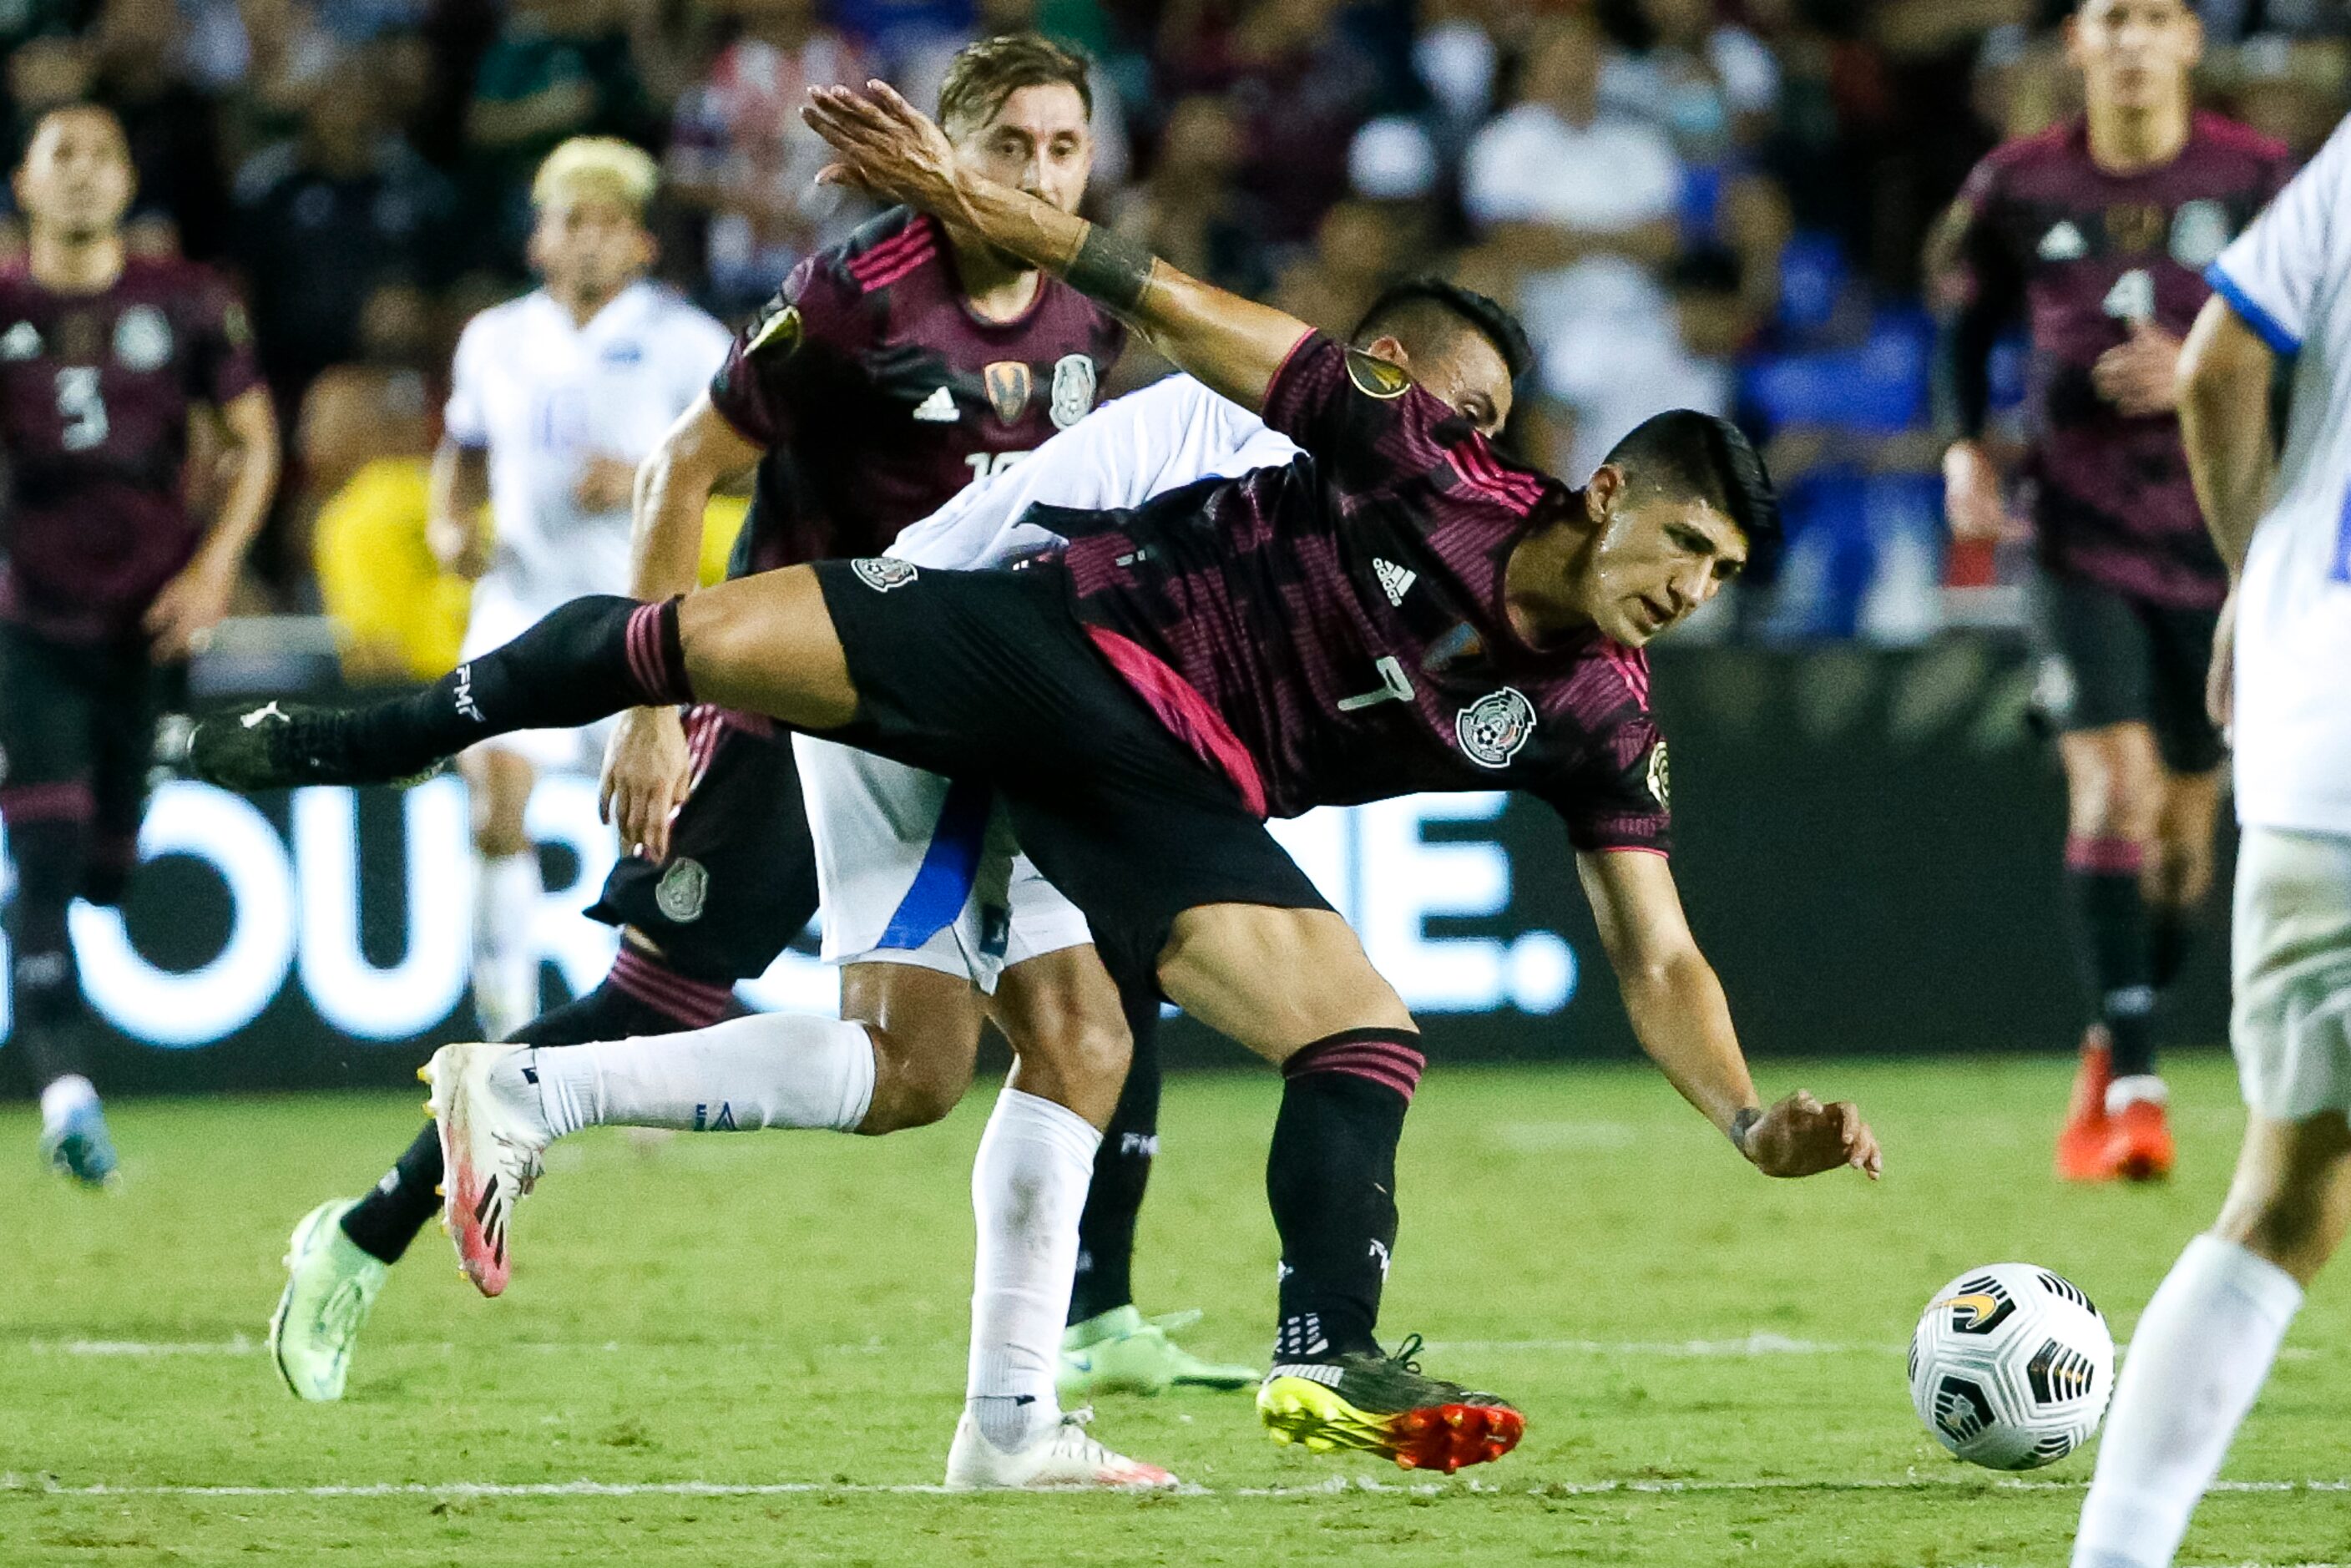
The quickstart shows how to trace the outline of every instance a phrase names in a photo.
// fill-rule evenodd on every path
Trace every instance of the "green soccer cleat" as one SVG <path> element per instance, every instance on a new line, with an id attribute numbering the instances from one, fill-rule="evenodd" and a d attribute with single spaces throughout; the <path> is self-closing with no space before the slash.
<path id="1" fill-rule="evenodd" d="M 269 1322 L 269 1341 L 275 1363 L 291 1393 L 306 1401 L 335 1401 L 342 1397 L 352 1347 L 388 1275 L 388 1265 L 360 1249 L 343 1232 L 339 1221 L 357 1200 L 330 1200 L 309 1212 L 294 1229 L 284 1262 L 290 1275 Z"/>
<path id="2" fill-rule="evenodd" d="M 1524 1433 L 1525 1416 L 1500 1397 L 1423 1375 L 1413 1359 L 1423 1341 L 1414 1334 L 1392 1356 L 1355 1352 L 1322 1363 L 1276 1364 L 1257 1395 L 1259 1416 L 1277 1442 L 1300 1444 L 1315 1452 L 1352 1448 L 1384 1455 L 1403 1468 L 1437 1469 L 1449 1474 L 1465 1466 L 1498 1459 L 1512 1450 Z"/>
<path id="3" fill-rule="evenodd" d="M 1131 1303 L 1071 1325 L 1065 1332 L 1056 1385 L 1061 1399 L 1074 1405 L 1102 1394 L 1120 1392 L 1151 1396 L 1176 1386 L 1235 1390 L 1248 1388 L 1261 1375 L 1252 1367 L 1210 1364 L 1175 1344 L 1169 1336 L 1200 1321 L 1196 1310 L 1145 1320 Z"/>

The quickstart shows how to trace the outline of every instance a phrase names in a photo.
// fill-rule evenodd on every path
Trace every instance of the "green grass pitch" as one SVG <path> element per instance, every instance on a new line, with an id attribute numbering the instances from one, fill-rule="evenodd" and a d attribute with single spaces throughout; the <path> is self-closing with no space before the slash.
<path id="1" fill-rule="evenodd" d="M 116 1117 L 129 1182 L 105 1197 L 72 1192 L 35 1167 L 29 1108 L 0 1115 L 0 1563 L 669 1564 L 1740 1563 L 1763 1568 L 2063 1564 L 2090 1463 L 2084 1454 L 2019 1485 L 1948 1461 L 1907 1406 L 1901 1351 L 1927 1294 L 1966 1265 L 2019 1257 L 2081 1281 L 2125 1334 L 2180 1244 L 2217 1209 L 2241 1121 L 2226 1061 L 2208 1054 L 2175 1063 L 2182 1175 L 2161 1190 L 2065 1190 L 2050 1177 L 2048 1136 L 2066 1081 L 2059 1061 L 1770 1065 L 1765 1086 L 1857 1096 L 1886 1141 L 1886 1180 L 1757 1178 L 1646 1069 L 1437 1070 L 1413 1112 L 1401 1176 L 1404 1224 L 1384 1329 L 1427 1335 L 1431 1369 L 1497 1387 L 1528 1410 L 1529 1437 L 1510 1459 L 1432 1483 L 1366 1459 L 1316 1458 L 1268 1442 L 1243 1396 L 1108 1400 L 1098 1417 L 1106 1438 L 1175 1469 L 1199 1490 L 1170 1498 L 946 1497 L 933 1493 L 961 1394 L 970 1249 L 967 1172 L 987 1096 L 936 1130 L 872 1142 L 811 1134 L 681 1137 L 649 1152 L 611 1133 L 572 1140 L 518 1218 L 515 1285 L 496 1303 L 472 1295 L 437 1231 L 423 1237 L 382 1298 L 342 1406 L 308 1408 L 285 1395 L 260 1344 L 287 1228 L 316 1200 L 364 1188 L 417 1124 L 415 1099 L 373 1095 L 124 1103 Z M 1138 1274 L 1146 1309 L 1206 1308 L 1198 1344 L 1226 1359 L 1259 1355 L 1269 1334 L 1275 1244 L 1260 1193 L 1273 1077 L 1239 1074 L 1173 1082 Z M 2181 1558 L 2191 1564 L 2351 1563 L 2349 1291 L 2321 1286 Z"/>

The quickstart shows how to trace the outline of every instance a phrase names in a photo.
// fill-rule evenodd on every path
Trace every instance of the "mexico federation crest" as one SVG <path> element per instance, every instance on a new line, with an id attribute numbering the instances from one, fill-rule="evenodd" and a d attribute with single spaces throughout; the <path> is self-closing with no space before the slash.
<path id="1" fill-rule="evenodd" d="M 911 563 L 896 558 L 857 558 L 850 562 L 853 572 L 871 588 L 880 592 L 886 592 L 915 580 L 918 570 Z"/>
<path id="2" fill-rule="evenodd" d="M 1023 361 L 996 361 L 986 365 L 984 371 L 984 382 L 990 404 L 999 419 L 1007 424 L 1017 423 L 1025 412 L 1030 400 L 1032 382 L 1030 367 Z"/>
<path id="3" fill-rule="evenodd" d="M 1054 366 L 1049 408 L 1050 417 L 1056 429 L 1067 429 L 1083 418 L 1093 407 L 1097 387 L 1097 377 L 1093 361 L 1088 355 L 1074 353 L 1063 356 Z"/>
<path id="4" fill-rule="evenodd" d="M 1473 762 L 1484 768 L 1499 769 L 1507 766 L 1532 736 L 1538 718 L 1531 701 L 1515 687 L 1505 687 L 1458 711 L 1455 725 L 1457 741 L 1464 754 Z"/>
<path id="5" fill-rule="evenodd" d="M 1661 738 L 1652 747 L 1646 770 L 1646 786 L 1660 809 L 1670 810 L 1669 772 L 1666 743 Z"/>
<path id="6" fill-rule="evenodd" d="M 2223 204 L 2214 199 L 2201 198 L 2184 203 L 2174 214 L 2169 235 L 2169 254 L 2179 265 L 2199 273 L 2220 256 L 2231 239 L 2229 213 Z"/>
<path id="7" fill-rule="evenodd" d="M 667 919 L 675 924 L 689 924 L 698 919 L 705 908 L 709 877 L 705 865 L 691 858 L 679 856 L 665 868 L 656 885 L 654 898 L 657 909 Z"/>
<path id="8" fill-rule="evenodd" d="M 169 360 L 172 344 L 171 329 L 162 313 L 152 305 L 141 304 L 125 310 L 117 319 L 113 335 L 114 356 L 128 369 L 137 371 L 150 371 L 159 369 Z"/>

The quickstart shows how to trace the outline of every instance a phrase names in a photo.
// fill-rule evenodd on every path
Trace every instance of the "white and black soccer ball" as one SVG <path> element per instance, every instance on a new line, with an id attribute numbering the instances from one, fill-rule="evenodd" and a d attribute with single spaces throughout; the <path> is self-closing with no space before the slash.
<path id="1" fill-rule="evenodd" d="M 1915 1331 L 1908 1359 L 1911 1393 L 1917 1412 L 1945 1447 L 1962 1460 L 1997 1469 L 2025 1470 L 2053 1463 L 2084 1443 L 2095 1432 L 2112 1393 L 2115 1354 L 2105 1320 L 2081 1288 L 2051 1270 L 2026 1263 L 2003 1263 L 1970 1270 L 1937 1292 Z"/>

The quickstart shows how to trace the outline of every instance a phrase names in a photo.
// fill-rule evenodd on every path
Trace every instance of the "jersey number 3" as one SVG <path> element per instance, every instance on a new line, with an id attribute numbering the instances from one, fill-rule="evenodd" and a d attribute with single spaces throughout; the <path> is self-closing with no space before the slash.
<path id="1" fill-rule="evenodd" d="M 60 443 L 66 451 L 86 451 L 104 444 L 110 432 L 109 418 L 100 391 L 99 370 L 95 367 L 65 367 L 56 372 L 57 412 L 65 422 Z"/>

